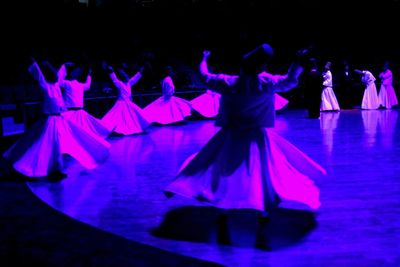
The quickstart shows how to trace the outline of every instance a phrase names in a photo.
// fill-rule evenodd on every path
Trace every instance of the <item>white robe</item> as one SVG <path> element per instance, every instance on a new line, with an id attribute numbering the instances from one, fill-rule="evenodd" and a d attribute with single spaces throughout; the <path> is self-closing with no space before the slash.
<path id="1" fill-rule="evenodd" d="M 175 180 L 166 187 L 165 192 L 167 196 L 176 194 L 206 202 L 221 208 L 249 208 L 264 211 L 270 210 L 278 205 L 281 200 L 296 201 L 305 204 L 316 210 L 320 205 L 318 188 L 311 179 L 326 173 L 324 169 L 278 134 L 273 130 L 275 115 L 274 100 L 275 92 L 290 90 L 297 85 L 297 79 L 303 69 L 297 65 L 292 65 L 287 75 L 274 75 L 264 72 L 255 77 L 243 78 L 221 74 L 212 74 L 208 72 L 207 63 L 203 60 L 199 69 L 207 80 L 223 85 L 220 110 L 217 119 L 216 124 L 222 127 L 199 152 L 189 157 L 183 164 Z"/>
<path id="2" fill-rule="evenodd" d="M 102 119 L 102 123 L 110 130 L 120 134 L 127 135 L 142 133 L 150 124 L 149 120 L 145 115 L 143 111 L 139 106 L 132 102 L 132 96 L 131 87 L 139 81 L 142 76 L 140 72 L 138 72 L 132 77 L 131 77 L 127 83 L 125 83 L 119 80 L 113 72 L 110 77 L 116 87 L 119 91 L 119 95 L 117 100 L 113 107 L 112 107 Z"/>
<path id="3" fill-rule="evenodd" d="M 393 85 L 392 76 L 392 72 L 388 69 L 380 73 L 379 77 L 381 80 L 381 85 L 380 90 L 378 95 L 379 103 L 382 106 L 388 109 L 391 109 L 391 107 L 398 104 L 398 102 L 396 94 Z"/>
<path id="4" fill-rule="evenodd" d="M 102 124 L 100 120 L 92 116 L 83 109 L 84 103 L 84 91 L 89 90 L 91 83 L 91 78 L 90 74 L 87 78 L 86 82 L 82 83 L 76 80 L 63 80 L 60 85 L 63 90 L 63 97 L 65 104 L 66 108 L 76 108 L 79 110 L 68 110 L 62 114 L 64 117 L 78 125 L 90 133 L 96 135 L 106 138 L 111 132 Z"/>
<path id="5" fill-rule="evenodd" d="M 28 69 L 39 83 L 43 93 L 43 112 L 45 116 L 37 122 L 14 144 L 4 153 L 4 157 L 8 159 L 12 164 L 15 170 L 26 176 L 33 177 L 40 177 L 50 175 L 55 172 L 63 171 L 63 165 L 62 154 L 68 154 L 78 161 L 85 168 L 92 169 L 96 167 L 108 158 L 110 144 L 102 139 L 90 134 L 78 126 L 63 117 L 62 114 L 65 110 L 65 107 L 60 88 L 61 81 L 65 76 L 65 66 L 63 65 L 59 72 L 58 81 L 54 83 L 48 83 L 42 73 L 38 65 L 35 63 Z"/>
<path id="6" fill-rule="evenodd" d="M 332 74 L 330 70 L 326 70 L 322 75 L 323 75 L 323 90 L 321 96 L 321 100 L 320 111 L 339 111 L 340 109 L 337 99 L 333 90 Z"/>
<path id="7" fill-rule="evenodd" d="M 362 81 L 365 86 L 366 86 L 364 92 L 361 107 L 363 109 L 378 109 L 379 107 L 379 101 L 376 88 L 375 81 L 376 80 L 372 73 L 368 71 L 362 71 Z"/>

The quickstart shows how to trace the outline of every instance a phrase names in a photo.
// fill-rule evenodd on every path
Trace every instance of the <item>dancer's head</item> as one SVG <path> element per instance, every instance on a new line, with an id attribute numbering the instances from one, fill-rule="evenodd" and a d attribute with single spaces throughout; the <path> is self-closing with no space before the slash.
<path id="1" fill-rule="evenodd" d="M 173 68 L 170 66 L 166 66 L 164 70 L 164 74 L 165 78 L 167 76 L 172 76 L 174 75 Z"/>
<path id="2" fill-rule="evenodd" d="M 325 70 L 330 70 L 331 66 L 331 62 L 329 61 L 327 61 L 324 67 Z"/>
<path id="3" fill-rule="evenodd" d="M 385 61 L 383 64 L 383 70 L 388 70 L 390 66 L 390 65 L 389 61 Z"/>
<path id="4" fill-rule="evenodd" d="M 47 82 L 52 83 L 56 83 L 58 79 L 57 71 L 48 61 L 44 61 L 38 65 L 40 65 L 40 68 Z"/>
<path id="5" fill-rule="evenodd" d="M 314 70 L 314 71 L 318 69 L 318 64 L 317 59 L 312 57 L 311 59 L 310 57 L 306 63 L 306 66 L 304 66 L 310 70 Z"/>

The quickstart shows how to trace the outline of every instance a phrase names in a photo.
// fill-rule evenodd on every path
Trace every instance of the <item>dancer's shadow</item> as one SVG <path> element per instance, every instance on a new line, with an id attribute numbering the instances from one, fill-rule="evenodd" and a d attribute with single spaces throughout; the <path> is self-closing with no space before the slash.
<path id="1" fill-rule="evenodd" d="M 279 208 L 271 212 L 269 219 L 261 218 L 259 212 L 252 210 L 243 209 L 226 211 L 212 207 L 198 206 L 188 206 L 169 211 L 160 226 L 152 231 L 152 234 L 158 237 L 170 239 L 207 243 L 214 243 L 239 247 L 255 247 L 267 250 L 277 250 L 300 242 L 317 225 L 314 213 L 302 210 L 296 210 Z"/>

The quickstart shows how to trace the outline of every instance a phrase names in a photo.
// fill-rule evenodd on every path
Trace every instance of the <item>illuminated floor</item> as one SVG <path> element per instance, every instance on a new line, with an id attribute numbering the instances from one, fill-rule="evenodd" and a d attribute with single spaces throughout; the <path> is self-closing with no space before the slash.
<path id="1" fill-rule="evenodd" d="M 267 228 L 267 237 L 272 250 L 266 251 L 253 247 L 257 225 L 256 217 L 250 212 L 228 214 L 227 232 L 232 242 L 231 246 L 218 243 L 217 217 L 218 210 L 179 196 L 167 200 L 162 191 L 173 178 L 184 159 L 201 148 L 217 130 L 212 121 L 188 121 L 186 125 L 152 127 L 147 134 L 125 137 L 109 138 L 112 145 L 110 157 L 106 163 L 93 171 L 87 172 L 74 162 L 70 163 L 67 179 L 57 182 L 29 182 L 29 187 L 40 198 L 54 208 L 78 220 L 132 240 L 173 252 L 232 266 L 400 266 L 400 137 L 399 110 L 346 110 L 339 113 L 323 113 L 320 119 L 307 119 L 305 110 L 286 110 L 277 116 L 276 131 L 327 169 L 329 175 L 321 180 L 315 181 L 321 189 L 321 208 L 315 216 L 306 210 L 294 211 L 292 206 L 283 203 L 283 208 L 277 211 Z M 161 235 L 154 235 L 152 230 L 162 225 L 165 238 Z"/>

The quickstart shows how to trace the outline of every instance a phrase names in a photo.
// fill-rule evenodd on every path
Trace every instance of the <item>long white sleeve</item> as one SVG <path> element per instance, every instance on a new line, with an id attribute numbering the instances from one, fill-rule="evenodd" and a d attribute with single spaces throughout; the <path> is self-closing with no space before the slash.
<path id="1" fill-rule="evenodd" d="M 65 64 L 63 64 L 60 68 L 57 73 L 57 77 L 58 83 L 60 83 L 64 80 L 67 75 L 67 70 Z"/>
<path id="2" fill-rule="evenodd" d="M 38 81 L 40 86 L 42 89 L 46 88 L 47 84 L 47 81 L 46 81 L 44 76 L 37 62 L 34 62 L 28 69 L 28 70 L 32 75 L 34 78 L 34 79 Z"/>
<path id="3" fill-rule="evenodd" d="M 128 82 L 129 86 L 132 86 L 138 82 L 142 76 L 141 72 L 137 72 L 134 76 L 130 78 Z"/>
<path id="4" fill-rule="evenodd" d="M 86 80 L 84 84 L 83 83 L 84 89 L 85 91 L 89 90 L 91 85 L 92 78 L 91 75 L 88 75 Z"/>
<path id="5" fill-rule="evenodd" d="M 172 78 L 168 76 L 169 77 L 164 78 L 161 84 L 162 88 L 162 92 L 164 96 L 171 96 L 173 95 L 175 91 L 175 87 L 173 83 Z"/>
<path id="6" fill-rule="evenodd" d="M 124 83 L 118 79 L 114 72 L 113 71 L 110 75 L 110 77 L 115 86 L 119 89 L 124 87 Z"/>
<path id="7" fill-rule="evenodd" d="M 367 85 L 376 80 L 372 73 L 368 71 L 364 71 L 362 72 L 363 74 L 362 81 Z"/>
<path id="8" fill-rule="evenodd" d="M 203 58 L 203 59 L 200 64 L 200 72 L 202 76 L 206 79 L 206 82 L 214 81 L 218 82 L 222 82 L 227 85 L 230 86 L 231 86 L 237 82 L 238 76 L 222 74 L 216 74 L 210 73 L 208 69 L 207 60 Z"/>
<path id="9" fill-rule="evenodd" d="M 332 75 L 330 71 L 329 70 L 323 73 L 323 86 L 330 87 L 332 87 Z"/>
<path id="10" fill-rule="evenodd" d="M 294 88 L 298 85 L 298 79 L 303 70 L 303 69 L 300 65 L 296 63 L 292 63 L 286 75 L 276 75 L 265 72 L 259 74 L 259 78 L 263 87 L 267 87 L 269 88 L 271 87 L 274 91 L 279 92 L 285 92 L 290 90 Z"/>

